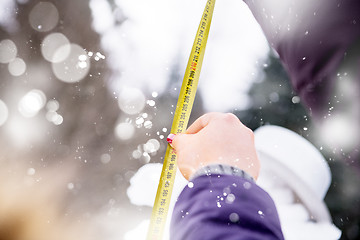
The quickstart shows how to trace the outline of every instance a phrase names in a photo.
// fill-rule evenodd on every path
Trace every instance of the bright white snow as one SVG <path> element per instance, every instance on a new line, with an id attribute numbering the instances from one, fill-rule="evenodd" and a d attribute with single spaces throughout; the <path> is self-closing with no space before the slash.
<path id="1" fill-rule="evenodd" d="M 120 92 L 123 87 L 133 87 L 160 93 L 169 90 L 165 88 L 173 69 L 178 67 L 182 75 L 185 71 L 186 65 L 202 13 L 205 6 L 205 1 L 186 0 L 178 1 L 156 0 L 152 1 L 140 0 L 116 0 L 116 4 L 122 11 L 123 16 L 126 20 L 119 26 L 115 25 L 114 15 L 111 15 L 110 9 L 106 0 L 91 0 L 91 7 L 93 11 L 94 20 L 93 25 L 96 30 L 102 34 L 102 46 L 107 51 L 106 55 L 111 66 L 117 74 L 113 75 L 117 82 L 113 85 L 115 92 Z M 208 110 L 215 111 L 236 108 L 245 108 L 248 103 L 246 92 L 257 74 L 259 74 L 259 67 L 269 52 L 268 44 L 260 28 L 247 7 L 242 1 L 232 0 L 224 0 L 216 3 L 212 24 L 199 85 L 199 90 L 203 97 L 205 106 Z"/>
<path id="2" fill-rule="evenodd" d="M 106 0 L 90 0 L 94 18 L 93 26 L 102 36 L 102 43 L 108 63 L 114 71 L 112 89 L 118 93 L 127 89 L 138 89 L 143 92 L 156 93 L 168 92 L 174 89 L 166 89 L 167 83 L 173 70 L 178 68 L 183 75 L 203 9 L 206 1 L 194 0 L 169 1 L 165 0 L 115 0 L 116 10 L 116 15 L 112 14 L 112 10 Z M 199 87 L 207 111 L 224 111 L 235 108 L 240 109 L 246 108 L 248 99 L 246 93 L 252 82 L 260 72 L 261 67 L 269 52 L 268 44 L 261 30 L 245 4 L 241 1 L 235 0 L 223 0 L 216 3 L 209 39 L 203 65 Z M 274 199 L 279 211 L 285 237 L 290 240 L 303 239 L 339 239 L 341 232 L 330 223 L 319 223 L 311 222 L 307 209 L 302 205 L 296 202 L 294 193 L 290 188 L 277 179 L 267 179 L 274 182 L 267 190 Z M 158 164 L 145 164 L 131 179 L 131 185 L 127 192 L 128 196 L 133 204 L 141 206 L 152 206 L 154 201 L 162 165 Z M 145 239 L 149 219 L 144 219 L 136 228 L 131 230 L 125 235 L 125 239 Z M 170 208 L 170 212 L 179 193 L 186 184 L 186 180 L 179 178 L 182 174 L 178 173 Z M 135 150 L 132 155 L 140 157 L 142 153 Z M 126 20 L 119 26 L 116 22 L 120 20 Z M 309 236 L 303 238 L 305 231 Z M 120 105 L 125 101 L 119 100 Z M 132 104 L 134 109 L 138 105 Z M 231 217 L 236 220 L 236 215 Z M 134 114 L 140 112 L 134 110 Z"/>

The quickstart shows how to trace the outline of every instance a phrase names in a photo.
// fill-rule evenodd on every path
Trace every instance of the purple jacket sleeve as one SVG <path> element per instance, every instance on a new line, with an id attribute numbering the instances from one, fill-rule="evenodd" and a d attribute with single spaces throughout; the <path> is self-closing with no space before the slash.
<path id="1" fill-rule="evenodd" d="M 330 99 L 339 66 L 344 59 L 347 50 L 355 45 L 360 47 L 360 1 L 358 0 L 281 0 L 244 0 L 249 7 L 261 27 L 272 47 L 277 51 L 291 79 L 294 89 L 300 96 L 305 104 L 311 109 L 315 116 L 319 117 L 327 111 L 327 106 Z M 358 55 L 357 59 L 360 63 L 360 58 Z"/>
<path id="2" fill-rule="evenodd" d="M 172 240 L 209 240 L 230 239 L 243 240 L 284 239 L 282 233 L 279 220 L 275 206 L 269 195 L 256 184 L 241 177 L 228 175 L 220 175 L 214 174 L 210 176 L 204 175 L 196 178 L 192 181 L 193 185 L 191 188 L 187 186 L 180 195 L 174 209 L 172 218 L 170 231 Z"/>

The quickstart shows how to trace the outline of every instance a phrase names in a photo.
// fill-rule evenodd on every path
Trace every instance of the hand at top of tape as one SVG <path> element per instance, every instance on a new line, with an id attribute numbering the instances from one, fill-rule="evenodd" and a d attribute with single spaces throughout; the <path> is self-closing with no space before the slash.
<path id="1" fill-rule="evenodd" d="M 228 113 L 208 113 L 197 119 L 187 130 L 184 134 L 170 135 L 168 140 L 176 151 L 178 158 L 178 168 L 187 180 L 199 169 L 208 165 L 215 164 L 224 164 L 236 167 L 248 173 L 256 180 L 260 169 L 260 163 L 255 149 L 254 140 L 254 135 L 252 131 L 240 122 L 240 121 L 235 115 Z"/>

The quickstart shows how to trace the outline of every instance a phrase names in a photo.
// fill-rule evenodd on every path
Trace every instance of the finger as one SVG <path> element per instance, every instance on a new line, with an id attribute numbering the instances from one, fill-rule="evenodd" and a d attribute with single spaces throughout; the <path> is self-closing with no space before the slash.
<path id="1" fill-rule="evenodd" d="M 182 144 L 187 140 L 183 139 L 187 137 L 186 136 L 185 134 L 169 134 L 169 137 L 168 135 L 167 140 L 171 147 L 172 147 L 176 150 L 180 148 Z"/>
<path id="2" fill-rule="evenodd" d="M 176 134 L 174 134 L 170 133 L 167 138 L 168 139 L 166 139 L 168 143 L 172 146 L 173 139 L 175 138 Z"/>
<path id="3" fill-rule="evenodd" d="M 198 132 L 202 129 L 208 125 L 211 120 L 216 118 L 222 115 L 224 113 L 220 113 L 212 112 L 213 113 L 208 113 L 203 115 L 196 120 L 194 122 L 186 131 L 186 134 L 194 134 Z"/>

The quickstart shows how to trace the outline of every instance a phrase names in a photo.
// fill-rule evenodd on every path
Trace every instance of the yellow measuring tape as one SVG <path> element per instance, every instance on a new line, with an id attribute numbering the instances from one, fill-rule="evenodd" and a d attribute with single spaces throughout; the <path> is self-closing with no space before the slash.
<path id="1" fill-rule="evenodd" d="M 182 133 L 186 130 L 194 101 L 198 83 L 206 45 L 211 23 L 215 2 L 215 0 L 208 0 L 198 28 L 189 59 L 182 84 L 171 129 L 171 133 Z M 163 232 L 165 227 L 170 201 L 173 188 L 177 166 L 177 158 L 175 150 L 168 145 L 165 156 L 161 175 L 153 209 L 147 239 L 150 240 L 161 240 L 163 236 Z"/>

